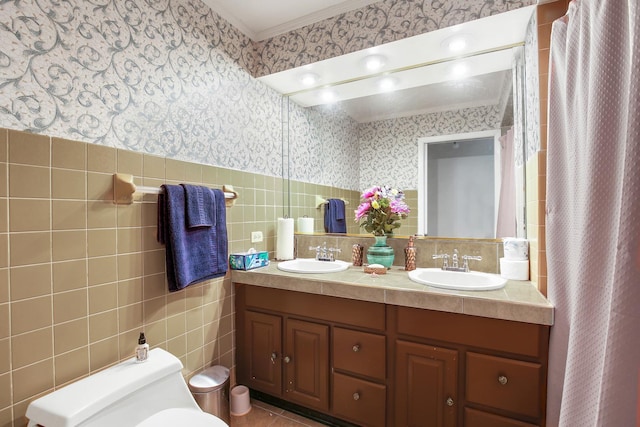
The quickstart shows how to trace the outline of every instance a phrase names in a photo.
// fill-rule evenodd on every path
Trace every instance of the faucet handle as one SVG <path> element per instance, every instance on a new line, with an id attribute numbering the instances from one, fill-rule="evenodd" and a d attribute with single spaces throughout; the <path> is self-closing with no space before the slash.
<path id="1" fill-rule="evenodd" d="M 467 255 L 463 255 L 462 258 L 464 262 L 463 263 L 463 268 L 467 273 L 469 270 L 468 261 L 471 260 L 475 260 L 480 261 L 482 260 L 482 256 L 475 256 Z"/>
<path id="2" fill-rule="evenodd" d="M 432 254 L 432 259 L 443 259 L 443 262 L 442 269 L 444 269 L 448 268 L 448 261 L 449 255 L 447 254 L 434 254 L 433 256 Z"/>

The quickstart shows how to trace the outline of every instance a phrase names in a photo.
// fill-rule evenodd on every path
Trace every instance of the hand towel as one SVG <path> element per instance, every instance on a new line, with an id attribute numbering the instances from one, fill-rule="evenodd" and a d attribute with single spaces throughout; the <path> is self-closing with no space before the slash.
<path id="1" fill-rule="evenodd" d="M 211 189 L 207 187 L 185 184 L 181 184 L 185 191 L 186 215 L 187 227 L 191 228 L 196 227 L 209 227 L 215 225 L 216 221 L 216 209 L 212 208 L 215 204 L 215 192 Z"/>
<path id="2" fill-rule="evenodd" d="M 205 189 L 216 193 L 210 197 L 215 202 L 205 208 L 214 212 L 207 215 L 217 218 L 214 226 L 189 228 L 187 224 L 186 189 L 180 185 L 163 185 L 161 194 L 158 199 L 158 240 L 166 245 L 166 267 L 169 290 L 173 292 L 184 288 L 189 285 L 213 278 L 222 276 L 226 273 L 228 266 L 228 248 L 226 224 L 226 215 L 224 195 L 221 190 Z"/>
<path id="3" fill-rule="evenodd" d="M 325 232 L 332 233 L 346 233 L 345 208 L 345 204 L 343 200 L 337 199 L 328 199 L 325 206 L 324 223 Z"/>

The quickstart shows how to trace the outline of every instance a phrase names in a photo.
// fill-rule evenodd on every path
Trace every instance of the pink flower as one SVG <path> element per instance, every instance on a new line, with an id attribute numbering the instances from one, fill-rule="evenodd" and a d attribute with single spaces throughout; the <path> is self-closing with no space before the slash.
<path id="1" fill-rule="evenodd" d="M 356 222 L 360 221 L 360 226 L 366 231 L 375 235 L 380 235 L 392 233 L 394 229 L 400 227 L 400 220 L 404 219 L 410 211 L 404 200 L 405 196 L 403 192 L 385 185 L 386 186 L 374 186 L 364 191 L 361 195 L 362 199 L 361 203 L 355 211 L 355 218 Z"/>
<path id="2" fill-rule="evenodd" d="M 404 201 L 395 199 L 396 200 L 391 200 L 390 205 L 391 211 L 392 213 L 407 214 L 411 211 Z"/>
<path id="3" fill-rule="evenodd" d="M 375 186 L 367 190 L 363 193 L 361 197 L 364 199 L 368 199 L 372 198 L 378 194 L 381 190 L 381 189 L 379 186 Z"/>
<path id="4" fill-rule="evenodd" d="M 368 201 L 364 201 L 366 202 L 361 203 L 355 211 L 355 216 L 356 214 L 355 220 L 357 221 L 363 217 L 367 215 L 368 212 L 371 207 L 371 203 Z"/>

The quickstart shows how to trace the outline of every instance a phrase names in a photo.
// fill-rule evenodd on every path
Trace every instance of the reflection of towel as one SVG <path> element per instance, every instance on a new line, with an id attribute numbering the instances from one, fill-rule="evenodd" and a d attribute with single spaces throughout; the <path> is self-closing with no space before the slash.
<path id="1" fill-rule="evenodd" d="M 216 219 L 215 226 L 187 228 L 186 194 L 185 187 L 178 185 L 162 185 L 163 190 L 158 199 L 158 240 L 166 245 L 166 259 L 167 277 L 170 291 L 176 291 L 182 289 L 188 285 L 224 275 L 227 270 L 228 247 L 226 225 L 225 197 L 221 190 L 206 189 L 215 193 L 210 199 L 214 202 L 202 208 L 209 212 L 204 216 Z"/>
<path id="2" fill-rule="evenodd" d="M 191 228 L 196 227 L 212 226 L 216 224 L 215 194 L 213 190 L 207 187 L 184 184 L 181 184 L 185 191 L 186 217 L 187 227 Z"/>
<path id="3" fill-rule="evenodd" d="M 346 233 L 345 210 L 345 204 L 343 200 L 337 199 L 328 199 L 325 208 L 324 220 L 325 232 L 332 233 Z"/>

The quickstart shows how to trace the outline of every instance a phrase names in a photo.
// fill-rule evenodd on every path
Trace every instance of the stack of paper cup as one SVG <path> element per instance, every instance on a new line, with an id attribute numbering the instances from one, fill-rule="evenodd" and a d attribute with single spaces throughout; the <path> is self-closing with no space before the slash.
<path id="1" fill-rule="evenodd" d="M 314 218 L 304 217 L 299 217 L 298 220 L 298 232 L 300 233 L 304 233 L 309 234 L 314 232 Z"/>
<path id="2" fill-rule="evenodd" d="M 527 239 L 513 238 L 503 238 L 504 250 L 504 258 L 500 258 L 500 272 L 502 277 L 511 280 L 529 280 L 529 264 L 528 253 L 529 247 Z"/>

